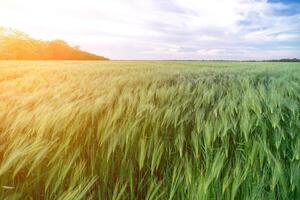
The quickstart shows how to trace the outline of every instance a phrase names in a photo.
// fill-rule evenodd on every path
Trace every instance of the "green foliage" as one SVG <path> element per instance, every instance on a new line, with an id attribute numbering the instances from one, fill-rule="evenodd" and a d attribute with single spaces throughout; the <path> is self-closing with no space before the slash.
<path id="1" fill-rule="evenodd" d="M 218 62 L 106 62 L 0 62 L 0 199 L 116 199 L 245 199 L 300 199 L 300 65 L 296 63 Z"/>
<path id="2" fill-rule="evenodd" d="M 78 46 L 74 47 L 69 46 L 65 41 L 61 40 L 47 41 L 37 40 L 30 37 L 26 34 L 17 30 L 0 27 L 0 60 L 107 60 L 107 58 L 90 53 L 80 50 Z"/>

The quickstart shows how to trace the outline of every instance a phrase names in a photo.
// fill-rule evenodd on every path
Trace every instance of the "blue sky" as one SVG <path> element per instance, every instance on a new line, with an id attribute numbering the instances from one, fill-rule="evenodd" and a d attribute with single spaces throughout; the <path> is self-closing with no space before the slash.
<path id="1" fill-rule="evenodd" d="M 82 49 L 86 50 L 115 59 L 243 59 L 271 59 L 300 57 L 300 1 L 294 0 L 158 0 L 47 0 L 0 0 L 0 25 L 20 29 L 35 37 L 42 39 L 55 39 L 60 38 L 66 40 L 72 45 L 80 45 Z"/>

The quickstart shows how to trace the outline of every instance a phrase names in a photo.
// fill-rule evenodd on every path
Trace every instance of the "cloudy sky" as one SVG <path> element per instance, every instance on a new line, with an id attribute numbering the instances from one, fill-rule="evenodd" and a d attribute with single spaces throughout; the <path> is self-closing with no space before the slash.
<path id="1" fill-rule="evenodd" d="M 289 58 L 300 57 L 300 0 L 25 0 L 0 0 L 0 25 L 19 29 L 38 39 L 63 39 L 72 45 L 80 45 L 82 49 L 87 50 L 114 59 L 254 59 Z"/>

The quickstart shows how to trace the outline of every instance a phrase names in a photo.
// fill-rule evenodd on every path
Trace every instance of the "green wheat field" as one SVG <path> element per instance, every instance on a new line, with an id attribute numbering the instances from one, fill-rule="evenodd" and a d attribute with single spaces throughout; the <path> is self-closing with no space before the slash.
<path id="1" fill-rule="evenodd" d="M 300 199 L 300 63 L 240 62 L 161 61 L 114 61 L 92 62 L 61 61 L 45 62 L 1 61 L 0 66 L 0 199 L 41 200 L 45 199 L 54 200 L 121 200 L 125 199 L 176 200 L 245 199 L 249 200 L 284 199 Z"/>

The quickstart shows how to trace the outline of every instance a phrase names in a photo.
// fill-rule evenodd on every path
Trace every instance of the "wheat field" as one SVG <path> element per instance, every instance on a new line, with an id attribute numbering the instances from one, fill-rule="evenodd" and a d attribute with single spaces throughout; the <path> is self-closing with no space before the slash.
<path id="1" fill-rule="evenodd" d="M 133 199 L 162 200 L 181 199 L 194 200 L 219 199 L 245 199 L 249 200 L 282 199 L 300 199 L 300 64 L 293 63 L 243 62 L 124 61 L 80 62 L 71 61 L 49 62 L 10 61 L 0 63 L 0 199 L 7 200 L 45 199 L 70 200 L 89 199 L 112 200 Z"/>

